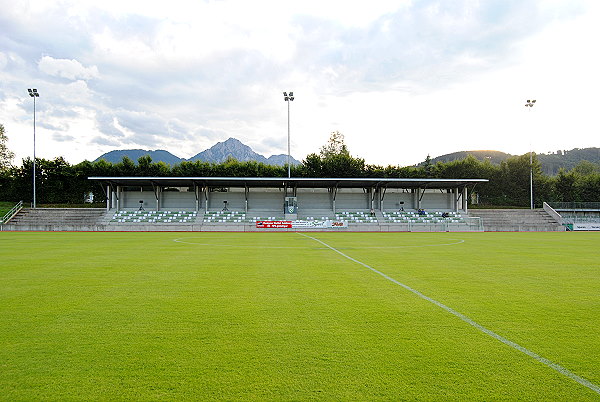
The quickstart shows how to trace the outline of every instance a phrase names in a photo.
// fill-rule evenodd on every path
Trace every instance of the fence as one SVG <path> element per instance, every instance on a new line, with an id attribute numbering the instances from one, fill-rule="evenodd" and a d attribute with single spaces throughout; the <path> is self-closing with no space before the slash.
<path id="1" fill-rule="evenodd" d="M 555 210 L 596 210 L 600 211 L 600 202 L 550 202 L 547 204 Z"/>

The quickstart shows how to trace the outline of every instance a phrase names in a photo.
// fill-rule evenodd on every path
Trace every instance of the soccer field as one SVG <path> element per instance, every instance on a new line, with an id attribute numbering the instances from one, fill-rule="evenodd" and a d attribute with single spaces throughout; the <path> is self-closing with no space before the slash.
<path id="1" fill-rule="evenodd" d="M 0 233 L 0 400 L 194 399 L 293 400 L 315 399 L 338 400 L 408 399 L 449 400 L 600 400 L 600 234 L 563 232 L 543 233 L 180 233 Z"/>

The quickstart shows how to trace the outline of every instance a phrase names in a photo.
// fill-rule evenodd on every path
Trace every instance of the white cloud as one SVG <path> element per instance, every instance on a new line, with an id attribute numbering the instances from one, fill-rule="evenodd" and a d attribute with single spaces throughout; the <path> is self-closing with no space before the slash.
<path id="1" fill-rule="evenodd" d="M 593 116 L 598 107 L 598 60 L 595 49 L 600 12 L 594 1 L 572 0 L 475 1 L 372 1 L 365 3 L 309 0 L 301 2 L 256 0 L 194 1 L 174 0 L 169 2 L 41 0 L 21 2 L 1 0 L 0 31 L 0 113 L 18 154 L 28 154 L 32 119 L 27 87 L 39 87 L 38 118 L 42 157 L 64 155 L 72 162 L 94 158 L 110 149 L 130 147 L 164 148 L 185 158 L 229 137 L 236 137 L 266 155 L 287 152 L 287 110 L 280 91 L 295 91 L 296 99 L 291 106 L 292 155 L 298 159 L 318 150 L 333 129 L 342 131 L 351 152 L 374 164 L 413 164 L 427 156 L 474 148 L 493 148 L 515 154 L 530 149 L 524 134 L 534 130 L 521 102 L 531 95 L 539 99 L 533 114 L 543 143 L 556 149 L 597 144 L 598 122 Z M 46 25 L 36 24 L 45 15 Z"/>
<path id="2" fill-rule="evenodd" d="M 59 77 L 66 78 L 72 80 L 83 79 L 85 80 L 100 77 L 97 66 L 85 67 L 78 61 L 74 59 L 56 59 L 49 56 L 43 56 L 38 63 L 38 67 L 40 71 L 49 75 Z"/>

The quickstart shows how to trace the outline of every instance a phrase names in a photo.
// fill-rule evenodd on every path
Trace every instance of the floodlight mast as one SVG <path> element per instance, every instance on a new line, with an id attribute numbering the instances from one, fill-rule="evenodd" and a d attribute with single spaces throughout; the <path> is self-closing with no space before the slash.
<path id="1" fill-rule="evenodd" d="M 287 158 L 288 174 L 288 178 L 292 177 L 291 176 L 291 169 L 290 167 L 291 165 L 290 160 L 291 162 L 290 147 L 290 102 L 294 100 L 294 97 L 293 92 L 289 92 L 289 96 L 287 92 L 283 92 L 284 97 L 284 101 L 288 102 L 287 103 L 288 109 L 288 152 Z"/>
<path id="2" fill-rule="evenodd" d="M 534 209 L 533 188 L 533 172 L 532 155 L 532 151 L 530 146 L 530 209 L 532 210 Z M 532 100 L 527 100 L 525 106 L 529 108 L 528 110 L 531 111 L 536 102 L 535 98 Z"/>
<path id="3" fill-rule="evenodd" d="M 28 89 L 29 96 L 33 98 L 33 118 L 34 116 L 33 125 L 33 203 L 32 205 L 35 210 L 36 206 L 36 152 L 35 154 L 36 146 L 36 98 L 40 96 L 36 88 L 32 89 Z"/>

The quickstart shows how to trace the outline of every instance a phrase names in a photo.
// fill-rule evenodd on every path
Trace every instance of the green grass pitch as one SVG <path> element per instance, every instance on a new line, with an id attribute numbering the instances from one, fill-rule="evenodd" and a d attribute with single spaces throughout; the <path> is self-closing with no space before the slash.
<path id="1" fill-rule="evenodd" d="M 471 326 L 441 308 L 308 237 L 295 233 L 0 233 L 0 400 L 306 400 L 600 400 L 598 393 Z M 466 316 L 490 330 L 599 386 L 600 382 L 600 233 L 305 233 Z"/>

